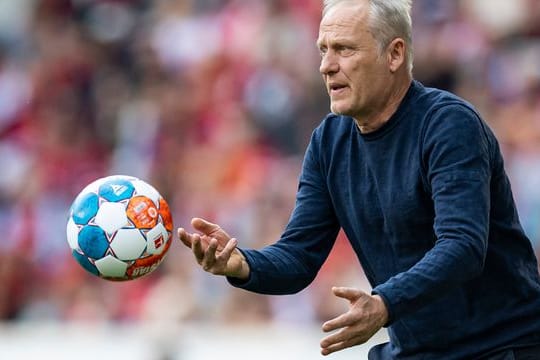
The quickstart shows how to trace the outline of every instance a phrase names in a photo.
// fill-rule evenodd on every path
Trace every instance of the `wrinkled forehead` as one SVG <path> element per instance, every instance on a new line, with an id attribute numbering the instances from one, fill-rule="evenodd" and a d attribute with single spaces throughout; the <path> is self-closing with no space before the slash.
<path id="1" fill-rule="evenodd" d="M 367 22 L 369 13 L 367 5 L 360 3 L 344 2 L 334 6 L 327 11 L 321 20 L 319 28 L 319 36 L 318 43 L 327 37 L 346 37 L 358 35 L 367 31 L 368 29 Z"/>

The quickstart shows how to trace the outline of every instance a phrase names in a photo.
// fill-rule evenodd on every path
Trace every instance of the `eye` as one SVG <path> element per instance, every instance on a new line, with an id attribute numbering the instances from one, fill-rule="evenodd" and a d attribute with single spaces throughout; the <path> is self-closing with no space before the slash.
<path id="1" fill-rule="evenodd" d="M 318 48 L 320 56 L 323 57 L 326 55 L 327 51 L 328 51 L 326 47 L 319 47 L 319 50 Z"/>
<path id="2" fill-rule="evenodd" d="M 339 46 L 336 50 L 341 56 L 346 57 L 353 55 L 355 51 L 354 50 L 353 48 L 346 46 Z"/>

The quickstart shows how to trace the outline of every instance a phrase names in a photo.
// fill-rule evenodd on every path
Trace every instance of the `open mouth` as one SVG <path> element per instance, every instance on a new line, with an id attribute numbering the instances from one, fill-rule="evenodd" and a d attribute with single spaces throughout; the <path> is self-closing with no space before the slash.
<path id="1" fill-rule="evenodd" d="M 336 94 L 342 92 L 348 86 L 341 84 L 331 84 L 329 87 L 331 95 L 332 94 Z"/>

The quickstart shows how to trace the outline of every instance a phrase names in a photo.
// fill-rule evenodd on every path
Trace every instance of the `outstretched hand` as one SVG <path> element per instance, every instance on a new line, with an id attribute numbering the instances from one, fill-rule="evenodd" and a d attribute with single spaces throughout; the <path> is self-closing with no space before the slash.
<path id="1" fill-rule="evenodd" d="M 321 341 L 322 355 L 328 355 L 334 352 L 365 343 L 388 321 L 388 312 L 386 306 L 383 301 L 378 295 L 372 296 L 357 289 L 344 287 L 335 287 L 331 289 L 337 297 L 345 299 L 349 301 L 349 310 L 345 313 L 323 324 L 322 328 L 324 332 L 328 332 L 339 330 Z"/>
<path id="2" fill-rule="evenodd" d="M 183 228 L 178 228 L 178 236 L 182 243 L 191 249 L 198 264 L 207 272 L 217 275 L 221 275 L 246 279 L 249 277 L 249 267 L 242 253 L 236 248 L 237 242 L 236 238 L 231 238 L 219 225 L 211 223 L 201 218 L 193 218 L 191 224 L 198 233 L 189 233 Z"/>

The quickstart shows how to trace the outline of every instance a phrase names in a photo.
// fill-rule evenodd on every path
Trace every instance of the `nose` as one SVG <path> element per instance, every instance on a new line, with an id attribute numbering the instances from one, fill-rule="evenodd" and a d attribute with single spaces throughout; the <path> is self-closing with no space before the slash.
<path id="1" fill-rule="evenodd" d="M 321 60 L 320 66 L 319 70 L 322 75 L 328 75 L 333 74 L 339 71 L 339 61 L 338 63 L 337 58 L 330 50 L 322 55 Z"/>

